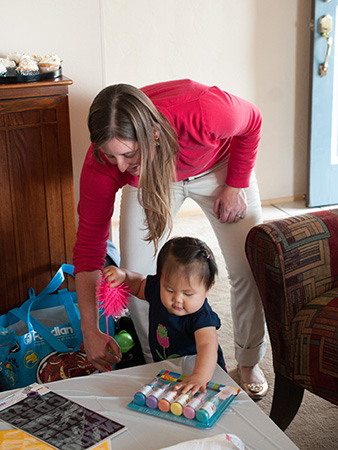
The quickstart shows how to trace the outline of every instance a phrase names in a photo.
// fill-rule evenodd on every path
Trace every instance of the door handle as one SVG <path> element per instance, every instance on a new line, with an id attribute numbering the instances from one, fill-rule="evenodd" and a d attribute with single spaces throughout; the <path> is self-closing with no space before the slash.
<path id="1" fill-rule="evenodd" d="M 321 17 L 320 16 L 318 27 L 319 25 L 319 32 L 321 36 L 326 38 L 327 44 L 327 48 L 325 57 L 323 62 L 319 66 L 319 75 L 322 77 L 326 76 L 328 72 L 328 62 L 331 51 L 332 45 L 332 38 L 330 34 L 332 30 L 332 22 L 333 20 L 331 15 L 328 14 Z"/>

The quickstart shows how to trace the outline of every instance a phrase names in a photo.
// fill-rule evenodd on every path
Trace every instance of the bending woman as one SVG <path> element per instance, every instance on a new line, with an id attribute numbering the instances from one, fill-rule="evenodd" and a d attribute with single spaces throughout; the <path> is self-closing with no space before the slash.
<path id="1" fill-rule="evenodd" d="M 267 393 L 267 383 L 258 365 L 265 352 L 265 326 L 264 315 L 258 292 L 245 255 L 245 239 L 250 228 L 262 221 L 261 206 L 254 168 L 261 131 L 261 115 L 257 106 L 215 87 L 211 87 L 189 80 L 177 80 L 154 84 L 141 89 L 125 84 L 120 84 L 106 87 L 95 98 L 90 109 L 88 123 L 92 143 L 86 155 L 80 181 L 79 223 L 74 255 L 77 290 L 85 348 L 88 358 L 99 370 L 104 371 L 117 362 L 120 355 L 116 342 L 111 337 L 110 344 L 115 352 L 115 356 L 108 351 L 106 336 L 99 331 L 95 298 L 95 285 L 103 265 L 116 194 L 123 186 L 120 216 L 120 244 L 121 266 L 142 274 L 155 273 L 157 252 L 169 236 L 175 216 L 186 198 L 190 197 L 199 205 L 210 222 L 217 237 L 225 262 L 231 285 L 231 302 L 236 358 L 242 385 L 251 397 L 260 398 Z M 148 340 L 148 304 L 131 299 L 129 309 L 147 362 L 152 361 Z"/>

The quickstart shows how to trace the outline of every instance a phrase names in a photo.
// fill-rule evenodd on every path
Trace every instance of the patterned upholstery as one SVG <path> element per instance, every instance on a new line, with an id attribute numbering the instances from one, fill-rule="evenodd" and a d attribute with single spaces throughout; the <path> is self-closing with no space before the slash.
<path id="1" fill-rule="evenodd" d="M 249 231 L 246 244 L 246 253 L 263 302 L 273 355 L 274 371 L 301 388 L 306 389 L 338 405 L 338 208 L 288 218 L 256 226 Z"/>

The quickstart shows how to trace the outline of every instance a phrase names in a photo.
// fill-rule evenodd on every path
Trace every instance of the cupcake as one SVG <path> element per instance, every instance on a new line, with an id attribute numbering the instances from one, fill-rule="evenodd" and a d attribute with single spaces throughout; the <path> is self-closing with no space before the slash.
<path id="1" fill-rule="evenodd" d="M 29 58 L 22 58 L 19 63 L 16 70 L 22 75 L 30 75 L 38 73 L 39 69 L 38 64 L 33 59 Z"/>
<path id="2" fill-rule="evenodd" d="M 0 58 L 0 63 L 1 63 L 7 68 L 5 69 L 14 68 L 16 67 L 16 64 L 14 60 L 10 60 L 7 56 L 6 58 Z"/>
<path id="3" fill-rule="evenodd" d="M 37 62 L 38 63 L 40 62 L 41 58 L 41 56 L 34 54 L 33 55 L 32 53 L 31 58 Z"/>
<path id="4" fill-rule="evenodd" d="M 2 75 L 7 72 L 7 69 L 5 65 L 0 61 L 0 75 Z"/>
<path id="5" fill-rule="evenodd" d="M 21 59 L 22 54 L 18 52 L 10 52 L 12 53 L 8 53 L 7 58 L 12 61 L 13 61 L 17 64 L 19 64 L 19 63 Z"/>
<path id="6" fill-rule="evenodd" d="M 50 72 L 58 70 L 60 66 L 62 61 L 61 60 L 57 55 L 47 55 L 42 57 L 39 63 L 39 68 L 41 72 Z"/>

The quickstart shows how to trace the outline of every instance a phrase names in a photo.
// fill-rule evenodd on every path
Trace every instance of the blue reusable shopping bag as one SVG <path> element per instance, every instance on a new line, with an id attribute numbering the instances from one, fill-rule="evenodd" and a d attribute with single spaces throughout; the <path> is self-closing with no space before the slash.
<path id="1" fill-rule="evenodd" d="M 33 288 L 29 289 L 29 299 L 18 308 L 14 308 L 6 314 L 0 317 L 0 381 L 4 389 L 11 389 L 25 386 L 34 382 L 43 382 L 87 374 L 95 372 L 95 368 L 87 361 L 86 356 L 80 347 L 83 341 L 76 292 L 71 292 L 66 289 L 57 290 L 65 279 L 65 274 L 73 275 L 74 266 L 63 264 L 46 288 L 36 296 Z M 102 332 L 106 333 L 106 321 L 103 314 L 100 319 L 100 328 Z M 114 321 L 109 321 L 109 334 L 114 336 Z"/>

